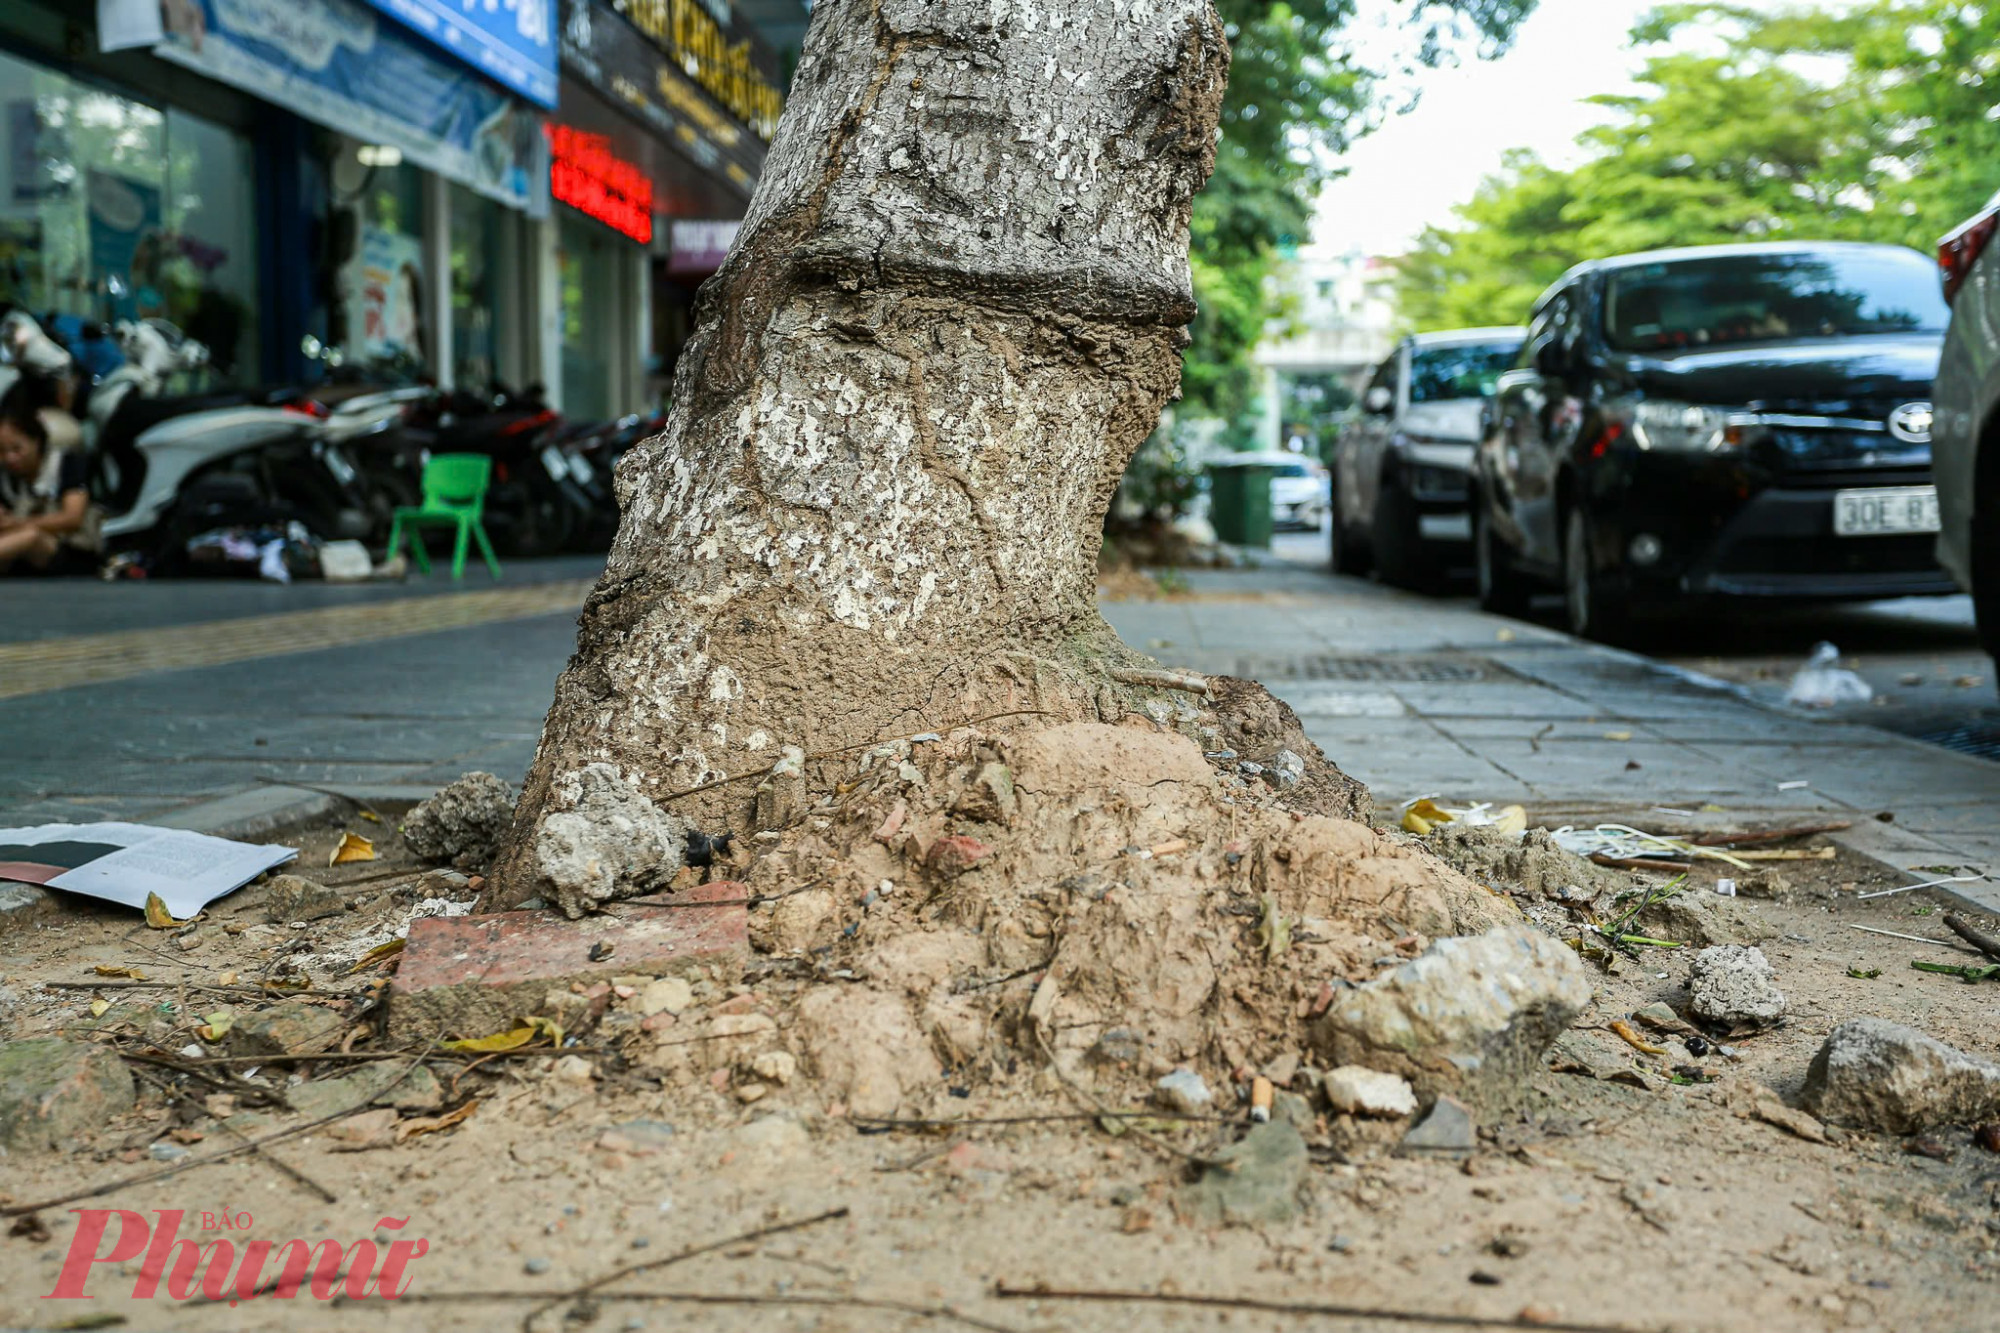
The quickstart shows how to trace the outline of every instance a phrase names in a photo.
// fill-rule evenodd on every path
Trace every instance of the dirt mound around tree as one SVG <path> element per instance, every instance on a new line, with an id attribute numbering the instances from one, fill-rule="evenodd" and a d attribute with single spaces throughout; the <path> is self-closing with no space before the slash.
<path id="1" fill-rule="evenodd" d="M 1281 707 L 1249 721 L 1183 707 L 1175 729 L 1152 717 L 1043 726 L 969 728 L 877 746 L 793 827 L 751 839 L 735 872 L 750 882 L 755 983 L 756 1041 L 743 1041 L 744 1012 L 703 1021 L 638 1058 L 670 1075 L 750 1080 L 760 1046 L 801 1060 L 822 1107 L 873 1117 L 948 1115 L 951 1090 L 1031 1076 L 1051 1065 L 1070 1091 L 1126 1105 L 1178 1066 L 1217 1080 L 1309 1052 L 1308 1027 L 1339 987 L 1368 980 L 1436 939 L 1519 921 L 1510 904 L 1396 837 L 1310 807 L 1355 810 L 1354 785 L 1311 749 L 1281 767 L 1242 762 L 1221 739 L 1247 731 L 1269 742 L 1291 740 Z"/>

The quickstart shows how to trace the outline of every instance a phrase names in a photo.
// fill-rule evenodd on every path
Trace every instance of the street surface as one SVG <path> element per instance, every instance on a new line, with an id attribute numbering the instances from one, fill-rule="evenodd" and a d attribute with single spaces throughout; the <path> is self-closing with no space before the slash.
<path id="1" fill-rule="evenodd" d="M 1818 641 L 1833 642 L 1841 652 L 1841 664 L 1862 676 L 1876 692 L 1870 704 L 1838 706 L 1832 714 L 1977 756 L 2000 761 L 2000 692 L 1994 688 L 1994 664 L 1979 645 L 1969 596 L 1773 608 L 1753 606 L 1693 617 L 1652 630 L 1633 646 L 1668 663 L 1740 685 L 1758 700 L 1782 706 L 1790 681 Z M 1324 533 L 1282 533 L 1274 540 L 1274 553 L 1289 563 L 1324 569 L 1327 542 Z M 1552 593 L 1537 604 L 1535 621 L 1552 627 L 1561 620 L 1560 600 Z M 1469 577 L 1446 591 L 1439 601 L 1458 607 L 1473 607 Z"/>

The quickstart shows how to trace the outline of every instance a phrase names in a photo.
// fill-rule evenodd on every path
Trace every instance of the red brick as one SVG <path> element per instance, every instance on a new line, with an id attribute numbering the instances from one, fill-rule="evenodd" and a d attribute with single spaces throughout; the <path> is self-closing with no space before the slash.
<path id="1" fill-rule="evenodd" d="M 391 991 L 390 1028 L 402 1037 L 478 1036 L 505 1029 L 517 1018 L 537 1010 L 548 990 L 592 985 L 618 975 L 665 976 L 688 972 L 699 965 L 717 963 L 732 980 L 748 960 L 746 900 L 752 893 L 745 883 L 723 882 L 695 887 L 682 894 L 614 903 L 612 910 L 573 921 L 551 911 L 523 911 L 420 919 L 413 922 Z M 613 945 L 610 955 L 593 962 L 590 950 L 601 944 Z"/>

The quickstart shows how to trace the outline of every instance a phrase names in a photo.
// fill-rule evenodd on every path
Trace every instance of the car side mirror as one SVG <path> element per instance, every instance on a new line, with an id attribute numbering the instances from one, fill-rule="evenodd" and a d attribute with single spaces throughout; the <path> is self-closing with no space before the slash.
<path id="1" fill-rule="evenodd" d="M 1363 401 L 1364 409 L 1372 414 L 1380 415 L 1389 412 L 1393 404 L 1393 395 L 1389 389 L 1384 386 L 1376 385 L 1368 389 Z"/>

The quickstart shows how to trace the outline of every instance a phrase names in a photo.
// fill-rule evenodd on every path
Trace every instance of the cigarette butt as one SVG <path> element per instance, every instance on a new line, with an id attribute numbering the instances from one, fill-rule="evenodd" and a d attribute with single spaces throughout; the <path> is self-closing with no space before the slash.
<path id="1" fill-rule="evenodd" d="M 1272 1083 L 1267 1077 L 1257 1076 L 1252 1080 L 1251 1095 L 1251 1119 L 1258 1122 L 1265 1122 L 1270 1119 L 1274 1097 L 1274 1088 Z"/>

